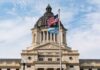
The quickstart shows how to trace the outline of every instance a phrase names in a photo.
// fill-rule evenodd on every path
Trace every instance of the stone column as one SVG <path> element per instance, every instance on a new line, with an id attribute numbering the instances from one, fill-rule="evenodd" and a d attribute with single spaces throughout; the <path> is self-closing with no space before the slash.
<path id="1" fill-rule="evenodd" d="M 56 41 L 55 38 L 56 38 L 56 34 L 54 34 L 54 43 Z"/>
<path id="2" fill-rule="evenodd" d="M 35 70 L 38 70 L 38 68 L 35 68 Z"/>
<path id="3" fill-rule="evenodd" d="M 53 42 L 55 42 L 55 34 L 53 34 Z"/>
<path id="4" fill-rule="evenodd" d="M 50 43 L 52 40 L 52 33 L 50 33 Z"/>
<path id="5" fill-rule="evenodd" d="M 47 70 L 47 68 L 44 68 L 44 70 Z"/>
<path id="6" fill-rule="evenodd" d="M 47 43 L 48 41 L 48 30 L 47 32 Z"/>
<path id="7" fill-rule="evenodd" d="M 58 37 L 57 36 L 59 35 L 55 34 L 55 40 L 56 44 L 57 42 Z"/>

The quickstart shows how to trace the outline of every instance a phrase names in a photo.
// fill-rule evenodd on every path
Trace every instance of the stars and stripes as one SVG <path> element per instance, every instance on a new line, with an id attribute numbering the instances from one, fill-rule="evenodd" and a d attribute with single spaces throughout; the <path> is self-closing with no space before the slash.
<path id="1" fill-rule="evenodd" d="M 49 18 L 47 21 L 48 28 L 48 32 L 53 33 L 58 33 L 59 29 L 58 24 L 59 26 L 58 22 L 59 22 L 58 14 L 54 16 Z"/>
<path id="2" fill-rule="evenodd" d="M 49 18 L 47 21 L 48 27 L 57 27 L 58 25 L 59 19 L 58 18 L 58 14 L 54 16 Z"/>

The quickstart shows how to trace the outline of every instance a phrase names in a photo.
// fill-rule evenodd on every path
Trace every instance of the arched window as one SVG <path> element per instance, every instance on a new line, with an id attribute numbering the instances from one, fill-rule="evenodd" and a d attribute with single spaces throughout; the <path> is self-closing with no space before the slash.
<path id="1" fill-rule="evenodd" d="M 43 41 L 43 32 L 41 32 L 41 41 Z"/>

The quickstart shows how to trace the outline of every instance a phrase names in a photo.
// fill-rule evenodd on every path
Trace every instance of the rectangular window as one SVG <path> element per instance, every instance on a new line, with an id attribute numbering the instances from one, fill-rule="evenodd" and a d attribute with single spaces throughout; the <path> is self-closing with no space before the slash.
<path id="1" fill-rule="evenodd" d="M 80 68 L 80 70 L 83 70 L 83 68 Z"/>
<path id="2" fill-rule="evenodd" d="M 43 58 L 39 58 L 39 61 L 43 61 Z"/>
<path id="3" fill-rule="evenodd" d="M 99 70 L 100 70 L 100 68 L 96 69 Z"/>
<path id="4" fill-rule="evenodd" d="M 57 68 L 57 70 L 60 70 L 60 68 Z M 62 70 L 64 70 L 63 67 Z"/>
<path id="5" fill-rule="evenodd" d="M 52 61 L 52 58 L 48 58 L 48 61 Z"/>
<path id="6" fill-rule="evenodd" d="M 57 61 L 60 61 L 60 58 L 57 58 Z"/>
<path id="7" fill-rule="evenodd" d="M 70 64 L 70 68 L 73 68 L 75 66 L 71 65 Z"/>
<path id="8" fill-rule="evenodd" d="M 51 54 L 51 52 L 47 52 L 47 54 Z"/>
<path id="9" fill-rule="evenodd" d="M 89 70 L 92 70 L 90 67 Z"/>
<path id="10" fill-rule="evenodd" d="M 7 68 L 7 70 L 10 70 L 10 68 Z"/>
<path id="11" fill-rule="evenodd" d="M 30 66 L 32 65 L 27 65 L 28 68 L 32 67 Z"/>
<path id="12" fill-rule="evenodd" d="M 15 70 L 20 70 L 18 69 L 17 69 Z"/>
<path id="13" fill-rule="evenodd" d="M 36 70 L 44 70 L 44 68 L 39 68 Z"/>

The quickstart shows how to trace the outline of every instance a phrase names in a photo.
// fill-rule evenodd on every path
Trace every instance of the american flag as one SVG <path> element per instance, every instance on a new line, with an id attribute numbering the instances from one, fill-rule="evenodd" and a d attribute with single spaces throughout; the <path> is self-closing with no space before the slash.
<path id="1" fill-rule="evenodd" d="M 50 27 L 54 27 L 58 25 L 58 20 L 59 22 L 58 15 L 58 14 L 54 16 L 49 18 L 47 21 L 48 26 Z"/>

